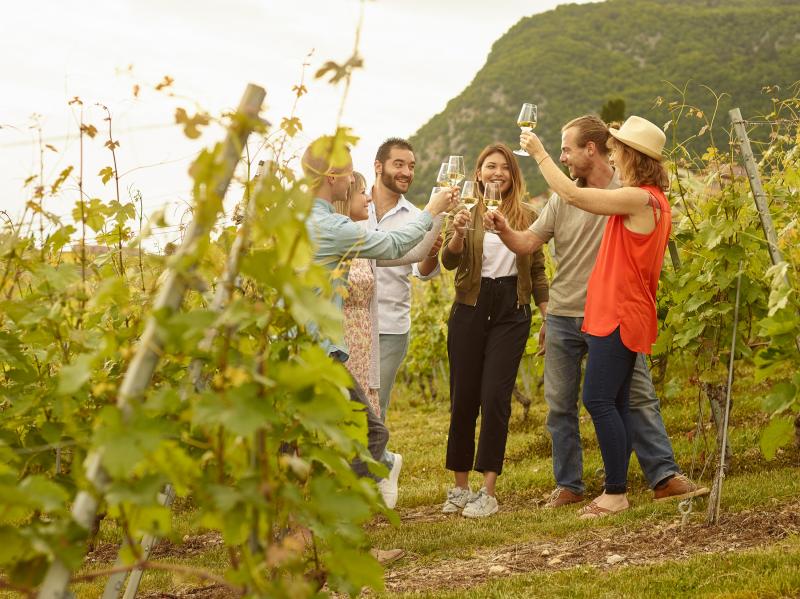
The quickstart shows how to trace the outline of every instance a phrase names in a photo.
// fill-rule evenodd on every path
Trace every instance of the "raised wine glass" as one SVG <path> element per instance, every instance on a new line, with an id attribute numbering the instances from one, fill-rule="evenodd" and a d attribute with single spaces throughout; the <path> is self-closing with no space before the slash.
<path id="1" fill-rule="evenodd" d="M 447 172 L 451 187 L 457 187 L 464 178 L 465 176 L 465 169 L 463 156 L 450 155 L 448 162 L 448 170 Z"/>
<path id="2" fill-rule="evenodd" d="M 537 120 L 537 105 L 529 103 L 523 103 L 519 116 L 518 115 L 517 123 L 521 130 L 525 132 L 529 132 L 536 128 Z M 529 154 L 522 148 L 518 150 L 514 150 L 514 154 L 522 156 L 529 156 Z"/>
<path id="3" fill-rule="evenodd" d="M 450 182 L 448 174 L 449 164 L 448 162 L 442 162 L 437 175 L 436 182 L 437 187 L 450 187 Z"/>

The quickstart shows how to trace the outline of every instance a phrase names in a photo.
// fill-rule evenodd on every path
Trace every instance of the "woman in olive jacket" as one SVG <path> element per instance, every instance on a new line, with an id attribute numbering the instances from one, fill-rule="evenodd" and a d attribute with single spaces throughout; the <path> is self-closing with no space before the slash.
<path id="1" fill-rule="evenodd" d="M 496 234 L 484 230 L 482 217 L 487 207 L 480 201 L 469 211 L 461 210 L 446 229 L 442 263 L 449 270 L 457 268 L 455 279 L 455 299 L 448 322 L 448 353 L 450 365 L 451 415 L 445 468 L 454 471 L 456 485 L 448 491 L 443 511 L 474 518 L 490 516 L 499 510 L 495 490 L 496 478 L 502 471 L 511 407 L 511 398 L 520 361 L 528 339 L 531 321 L 531 296 L 544 317 L 548 298 L 548 285 L 541 249 L 532 255 L 518 256 L 509 251 Z M 525 183 L 512 151 L 505 144 L 493 144 L 483 149 L 477 161 L 474 176 L 482 196 L 486 182 L 498 183 L 502 201 L 499 209 L 514 229 L 526 230 L 536 218 L 531 209 L 522 203 L 525 192 Z M 478 493 L 471 493 L 467 476 L 472 468 L 483 474 L 483 485 Z M 475 427 L 479 412 L 482 416 L 477 455 L 475 449 Z"/>

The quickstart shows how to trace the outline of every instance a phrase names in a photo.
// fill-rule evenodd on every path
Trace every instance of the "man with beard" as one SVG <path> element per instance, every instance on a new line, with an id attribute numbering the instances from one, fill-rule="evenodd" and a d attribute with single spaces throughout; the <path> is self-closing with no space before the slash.
<path id="1" fill-rule="evenodd" d="M 551 285 L 546 324 L 544 383 L 545 400 L 548 406 L 547 426 L 552 438 L 553 469 L 557 487 L 551 494 L 546 507 L 557 507 L 582 501 L 584 493 L 582 451 L 579 427 L 578 404 L 581 376 L 581 363 L 589 348 L 582 327 L 588 282 L 603 235 L 607 217 L 586 212 L 561 200 L 557 195 L 552 195 L 539 217 L 527 231 L 514 231 L 505 225 L 504 219 L 497 212 L 486 217 L 498 232 L 505 245 L 517 254 L 530 254 L 552 239 L 557 270 Z M 644 354 L 637 354 L 630 386 L 629 413 L 633 449 L 656 500 L 674 499 L 708 494 L 708 488 L 700 488 L 683 474 L 675 461 L 671 443 L 666 431 Z M 618 174 L 609 162 L 607 143 L 609 137 L 608 126 L 597 116 L 587 115 L 572 120 L 562 128 L 561 160 L 578 186 L 612 190 L 621 187 Z"/>
<path id="2" fill-rule="evenodd" d="M 408 349 L 410 323 L 411 284 L 408 276 L 412 275 L 426 281 L 440 273 L 438 256 L 442 241 L 440 237 L 431 249 L 427 258 L 417 264 L 391 267 L 381 267 L 377 269 L 379 335 L 380 349 L 380 397 L 381 419 L 385 421 L 395 377 Z M 374 164 L 376 180 L 371 195 L 369 227 L 385 231 L 394 230 L 416 219 L 420 210 L 404 197 L 414 179 L 415 159 L 413 148 L 408 141 L 400 138 L 389 138 L 378 148 Z"/>

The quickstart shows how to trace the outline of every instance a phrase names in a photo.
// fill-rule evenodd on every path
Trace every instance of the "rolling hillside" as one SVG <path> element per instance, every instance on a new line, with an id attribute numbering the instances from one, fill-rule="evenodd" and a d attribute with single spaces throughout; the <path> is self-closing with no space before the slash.
<path id="1" fill-rule="evenodd" d="M 770 112 L 770 96 L 761 89 L 769 85 L 789 86 L 800 80 L 800 2 L 793 0 L 608 0 L 600 3 L 561 6 L 554 10 L 522 19 L 494 44 L 486 62 L 468 86 L 412 136 L 418 159 L 417 181 L 410 195 L 413 202 L 424 202 L 440 162 L 450 154 L 464 154 L 469 172 L 482 146 L 498 139 L 516 147 L 519 131 L 514 123 L 522 101 L 537 103 L 539 110 L 538 132 L 552 152 L 559 148 L 561 124 L 588 111 L 598 113 L 608 99 L 623 98 L 627 114 L 638 114 L 663 125 L 670 119 L 668 103 L 682 100 L 677 88 L 686 89 L 686 101 L 712 114 L 715 102 L 706 86 L 722 97 L 716 123 L 727 127 L 727 109 L 739 105 L 746 118 Z M 545 184 L 529 161 L 522 163 L 531 192 L 542 192 Z M 683 140 L 701 128 L 689 122 L 672 134 Z M 701 151 L 705 146 L 702 138 L 692 148 Z"/>

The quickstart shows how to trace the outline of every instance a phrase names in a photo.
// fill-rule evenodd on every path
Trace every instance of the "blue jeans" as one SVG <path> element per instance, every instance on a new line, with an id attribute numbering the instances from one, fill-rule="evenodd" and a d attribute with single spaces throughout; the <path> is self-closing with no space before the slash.
<path id="1" fill-rule="evenodd" d="M 624 494 L 627 489 L 627 476 L 631 446 L 631 440 L 629 418 L 629 395 L 630 383 L 637 354 L 626 347 L 622 341 L 620 327 L 618 326 L 613 332 L 604 336 L 587 335 L 588 351 L 583 390 L 583 402 L 593 421 L 605 469 L 605 492 L 609 494 Z"/>
<path id="2" fill-rule="evenodd" d="M 584 493 L 582 451 L 578 418 L 582 360 L 588 350 L 585 334 L 581 332 L 583 318 L 560 316 L 549 314 L 547 320 L 546 348 L 544 376 L 544 391 L 548 412 L 546 424 L 552 439 L 553 468 L 556 484 L 578 494 Z M 639 354 L 636 359 L 630 386 L 629 419 L 632 446 L 651 489 L 668 476 L 681 472 L 674 459 L 671 443 L 665 429 L 658 401 L 650 376 L 645 355 Z"/>
<path id="3" fill-rule="evenodd" d="M 409 333 L 401 334 L 379 334 L 380 356 L 380 378 L 379 401 L 381 410 L 380 419 L 385 422 L 390 400 L 391 392 L 399 369 L 406 355 L 409 345 Z"/>

